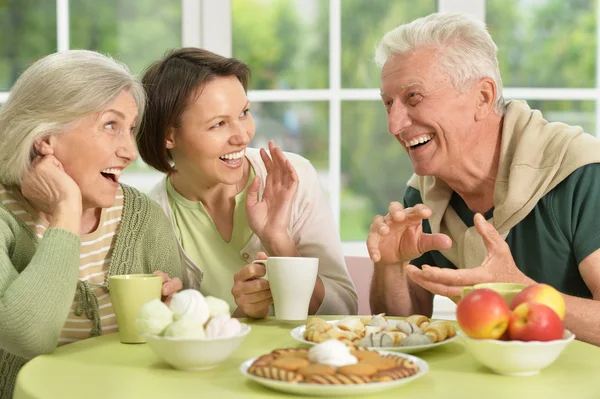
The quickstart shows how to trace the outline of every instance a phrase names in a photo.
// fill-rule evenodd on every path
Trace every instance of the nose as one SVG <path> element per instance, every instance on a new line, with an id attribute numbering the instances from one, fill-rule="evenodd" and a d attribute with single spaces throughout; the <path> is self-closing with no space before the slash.
<path id="1" fill-rule="evenodd" d="M 253 135 L 252 126 L 248 126 L 248 124 L 243 121 L 237 120 L 232 125 L 232 133 L 231 140 L 232 144 L 239 145 L 247 145 L 250 141 Z"/>
<path id="2" fill-rule="evenodd" d="M 409 112 L 408 108 L 403 104 L 399 102 L 394 102 L 388 113 L 387 117 L 388 121 L 388 129 L 389 133 L 395 136 L 400 134 L 403 130 L 412 125 L 412 121 Z"/>
<path id="3" fill-rule="evenodd" d="M 138 158 L 139 154 L 136 147 L 135 140 L 133 134 L 128 135 L 122 135 L 124 138 L 121 145 L 117 149 L 116 155 L 120 158 L 127 160 L 128 162 L 132 162 Z"/>

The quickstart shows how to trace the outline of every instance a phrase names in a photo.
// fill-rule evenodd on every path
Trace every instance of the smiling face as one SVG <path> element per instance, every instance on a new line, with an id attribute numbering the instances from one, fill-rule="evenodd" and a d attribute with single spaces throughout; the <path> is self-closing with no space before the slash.
<path id="1" fill-rule="evenodd" d="M 171 130 L 166 143 L 175 164 L 175 168 L 183 175 L 194 176 L 207 188 L 220 183 L 231 185 L 238 183 L 243 178 L 245 149 L 255 133 L 255 125 L 249 110 L 249 102 L 243 86 L 235 76 L 213 78 L 199 92 L 194 93 L 188 106 L 180 118 L 180 126 Z"/>
<path id="2" fill-rule="evenodd" d="M 103 111 L 83 118 L 77 122 L 73 128 L 67 132 L 52 137 L 54 156 L 61 162 L 66 173 L 78 184 L 81 191 L 84 209 L 103 207 L 110 207 L 114 202 L 118 184 L 118 180 L 124 168 L 138 157 L 133 136 L 133 129 L 137 121 L 137 106 L 134 99 L 129 92 L 123 91 Z"/>
<path id="3" fill-rule="evenodd" d="M 439 69 L 435 49 L 422 49 L 405 54 L 392 56 L 383 67 L 381 78 L 381 96 L 386 108 L 389 132 L 402 144 L 409 156 L 416 174 L 442 177 L 456 169 L 474 146 L 478 135 L 474 134 L 476 121 L 476 99 L 475 86 L 465 89 L 462 93 L 455 89 L 448 75 Z"/>

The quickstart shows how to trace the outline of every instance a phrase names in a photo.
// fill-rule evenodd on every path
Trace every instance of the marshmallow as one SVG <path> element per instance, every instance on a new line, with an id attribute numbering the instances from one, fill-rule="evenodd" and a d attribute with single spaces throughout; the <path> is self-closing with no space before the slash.
<path id="1" fill-rule="evenodd" d="M 241 332 L 241 325 L 238 320 L 234 318 L 230 318 L 229 316 L 224 314 L 220 314 L 211 318 L 206 327 L 206 332 L 207 338 L 225 337 L 229 337 L 237 335 Z"/>
<path id="2" fill-rule="evenodd" d="M 230 311 L 229 304 L 224 300 L 211 296 L 206 296 L 205 299 L 209 309 L 210 315 L 212 317 L 223 314 L 230 316 Z"/>
<path id="3" fill-rule="evenodd" d="M 173 314 L 169 307 L 163 303 L 160 299 L 154 299 L 141 306 L 138 312 L 136 323 L 137 330 L 141 334 L 161 335 L 164 331 L 173 321 Z"/>
<path id="4" fill-rule="evenodd" d="M 202 325 L 209 319 L 210 314 L 208 305 L 203 295 L 199 291 L 192 289 L 186 289 L 175 294 L 171 300 L 170 309 L 173 313 L 174 320 L 177 321 L 181 319 L 190 319 Z"/>
<path id="5" fill-rule="evenodd" d="M 165 331 L 164 336 L 169 337 L 185 338 L 196 339 L 201 339 L 206 337 L 206 335 L 203 327 L 203 323 L 200 323 L 199 321 L 192 318 L 181 318 L 169 325 Z"/>

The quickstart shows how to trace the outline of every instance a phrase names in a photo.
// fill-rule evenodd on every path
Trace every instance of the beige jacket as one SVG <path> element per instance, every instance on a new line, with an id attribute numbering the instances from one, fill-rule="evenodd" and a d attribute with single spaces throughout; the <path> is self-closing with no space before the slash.
<path id="1" fill-rule="evenodd" d="M 494 190 L 494 207 L 493 216 L 489 221 L 505 239 L 511 229 L 529 214 L 541 198 L 554 188 L 575 170 L 590 163 L 600 163 L 600 140 L 586 133 L 579 127 L 556 122 L 550 123 L 544 119 L 539 111 L 533 110 L 523 101 L 511 101 L 504 116 L 500 158 Z M 449 204 L 453 191 L 443 180 L 430 176 L 421 176 L 413 175 L 408 184 L 419 191 L 424 204 L 431 208 L 433 213 L 429 220 L 432 233 L 443 233 L 449 235 L 453 242 L 452 248 L 440 252 L 458 268 L 471 268 L 481 265 L 487 253 L 485 246 L 475 227 L 468 228 Z"/>
<path id="2" fill-rule="evenodd" d="M 289 231 L 298 251 L 302 256 L 319 258 L 319 275 L 325 287 L 325 296 L 317 314 L 334 314 L 338 315 L 357 314 L 357 296 L 354 285 L 348 273 L 341 247 L 340 239 L 326 195 L 319 182 L 316 171 L 309 161 L 297 154 L 285 153 L 300 178 L 298 192 L 292 208 Z M 184 286 L 199 289 L 202 281 L 202 269 L 189 258 L 180 244 L 179 249 L 185 264 Z M 158 202 L 168 216 L 174 229 L 174 221 L 168 200 L 165 176 L 148 194 L 151 198 Z M 261 188 L 259 193 L 261 197 L 267 174 L 264 164 L 257 149 L 248 148 L 245 155 L 261 180 Z M 253 235 L 239 255 L 249 263 L 256 259 L 257 252 L 267 252 L 257 236 Z"/>

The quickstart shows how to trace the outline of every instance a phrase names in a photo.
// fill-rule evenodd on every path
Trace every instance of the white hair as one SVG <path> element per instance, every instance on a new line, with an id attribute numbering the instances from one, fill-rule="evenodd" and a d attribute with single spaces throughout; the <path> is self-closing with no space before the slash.
<path id="1" fill-rule="evenodd" d="M 0 154 L 0 183 L 9 186 L 20 186 L 23 178 L 30 166 L 35 153 L 33 147 L 36 140 L 45 136 L 63 133 L 71 128 L 83 117 L 102 111 L 125 89 L 134 97 L 138 110 L 138 121 L 142 118 L 146 99 L 144 90 L 137 78 L 133 76 L 126 66 L 107 56 L 89 50 L 70 50 L 49 55 L 35 62 L 20 76 L 13 86 L 7 101 L 0 110 L 0 140 L 2 147 Z"/>
<path id="2" fill-rule="evenodd" d="M 492 39 L 484 23 L 464 14 L 454 13 L 435 13 L 406 24 L 402 25 L 385 34 L 375 50 L 375 61 L 381 69 L 391 56 L 410 52 L 423 48 L 430 48 L 437 51 L 438 60 L 443 71 L 448 74 L 455 88 L 461 91 L 469 85 L 482 78 L 490 78 L 496 83 L 496 95 L 494 105 L 495 111 L 500 115 L 504 115 L 505 103 L 502 94 L 502 81 L 498 64 L 497 55 L 498 48 Z"/>

